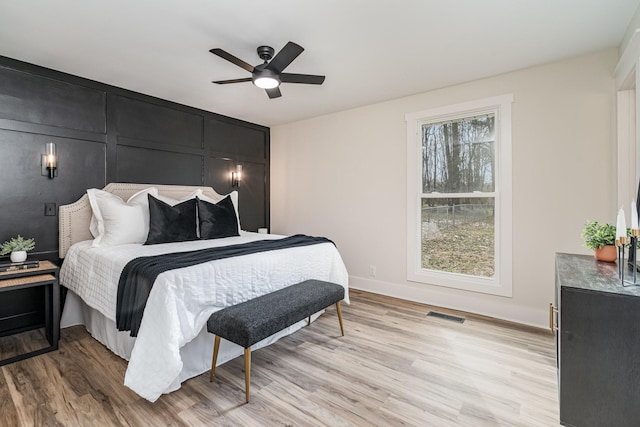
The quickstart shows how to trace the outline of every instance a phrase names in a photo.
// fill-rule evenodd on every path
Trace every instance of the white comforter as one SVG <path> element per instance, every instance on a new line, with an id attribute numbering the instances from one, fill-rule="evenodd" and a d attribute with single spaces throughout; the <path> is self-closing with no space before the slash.
<path id="1" fill-rule="evenodd" d="M 180 385 L 178 377 L 183 365 L 179 349 L 197 336 L 212 313 L 218 310 L 308 279 L 325 280 L 340 284 L 348 291 L 348 274 L 339 253 L 332 243 L 314 245 L 260 253 L 214 261 L 186 268 L 167 271 L 158 276 L 148 299 L 142 322 L 125 375 L 125 385 L 150 401 L 154 401 L 163 393 L 177 389 Z M 201 249 L 207 247 L 230 245 L 264 239 L 276 239 L 282 236 L 241 232 L 241 236 L 223 239 L 164 244 L 147 246 L 134 244 L 106 247 L 91 247 L 91 242 L 80 242 L 71 247 L 63 264 L 60 275 L 61 284 L 76 293 L 90 306 L 115 322 L 118 279 L 126 263 L 135 257 Z M 348 292 L 345 292 L 345 301 L 349 303 Z"/>

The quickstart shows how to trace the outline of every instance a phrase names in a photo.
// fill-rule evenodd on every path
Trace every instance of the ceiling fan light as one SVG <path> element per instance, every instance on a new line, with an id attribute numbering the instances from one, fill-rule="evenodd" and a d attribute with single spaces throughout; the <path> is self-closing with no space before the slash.
<path id="1" fill-rule="evenodd" d="M 272 89 L 278 87 L 280 83 L 280 81 L 272 77 L 259 77 L 255 79 L 254 78 L 253 83 L 258 87 L 264 89 Z"/>

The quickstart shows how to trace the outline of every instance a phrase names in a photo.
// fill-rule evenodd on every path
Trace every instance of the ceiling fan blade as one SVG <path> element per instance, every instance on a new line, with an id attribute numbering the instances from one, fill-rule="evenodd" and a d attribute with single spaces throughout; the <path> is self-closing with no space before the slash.
<path id="1" fill-rule="evenodd" d="M 252 78 L 250 77 L 246 78 L 232 79 L 228 80 L 214 81 L 211 83 L 222 84 L 228 84 L 235 83 L 248 82 L 252 81 Z"/>
<path id="2" fill-rule="evenodd" d="M 281 82 L 292 83 L 313 84 L 317 85 L 321 85 L 325 80 L 325 76 L 319 75 L 299 74 L 285 73 L 281 73 L 280 78 Z"/>
<path id="3" fill-rule="evenodd" d="M 269 63 L 266 68 L 276 72 L 280 73 L 296 58 L 305 50 L 305 49 L 295 43 L 289 41 L 276 55 Z"/>
<path id="4" fill-rule="evenodd" d="M 282 95 L 279 88 L 277 87 L 275 88 L 269 89 L 265 89 L 266 92 L 270 99 L 271 99 L 283 96 Z"/>
<path id="5" fill-rule="evenodd" d="M 246 70 L 253 73 L 254 69 L 253 66 L 221 49 L 217 48 L 209 50 L 211 53 L 220 57 Z"/>

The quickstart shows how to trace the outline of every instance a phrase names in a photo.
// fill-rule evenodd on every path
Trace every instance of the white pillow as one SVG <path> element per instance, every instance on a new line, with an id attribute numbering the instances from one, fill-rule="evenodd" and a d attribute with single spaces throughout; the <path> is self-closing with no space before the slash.
<path id="1" fill-rule="evenodd" d="M 238 231 L 241 231 L 240 223 L 238 205 L 238 191 L 233 191 L 227 195 L 223 195 L 218 198 L 214 199 L 210 197 L 203 195 L 197 196 L 202 200 L 212 203 L 216 204 L 223 199 L 228 196 L 230 196 L 234 207 L 236 216 L 238 221 Z"/>
<path id="2" fill-rule="evenodd" d="M 198 188 L 191 193 L 178 200 L 167 196 L 160 195 L 154 196 L 158 199 L 166 203 L 171 206 L 175 206 L 175 205 L 183 202 L 197 197 L 202 198 L 202 189 Z"/>
<path id="3" fill-rule="evenodd" d="M 87 189 L 89 200 L 96 222 L 96 235 L 92 246 L 99 246 L 104 245 L 108 246 L 131 243 L 142 243 L 146 241 L 149 230 L 149 218 L 148 193 L 157 198 L 157 190 L 154 186 L 140 191 L 132 196 L 125 203 L 119 196 L 97 189 Z"/>
<path id="4" fill-rule="evenodd" d="M 134 200 L 137 200 L 140 195 L 143 195 L 145 204 L 147 208 L 147 217 L 148 215 L 148 199 L 145 194 L 152 194 L 155 198 L 158 194 L 158 190 L 154 187 L 149 187 L 149 188 L 141 190 L 130 197 L 127 202 L 128 203 Z M 92 214 L 89 229 L 93 237 L 95 238 L 99 236 L 98 221 L 95 214 Z M 91 198 L 90 201 L 91 204 Z M 93 211 L 93 205 L 92 208 Z"/>

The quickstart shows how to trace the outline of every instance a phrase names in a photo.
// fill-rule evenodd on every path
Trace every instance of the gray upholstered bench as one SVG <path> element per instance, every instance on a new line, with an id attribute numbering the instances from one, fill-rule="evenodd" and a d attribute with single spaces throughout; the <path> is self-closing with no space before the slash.
<path id="1" fill-rule="evenodd" d="M 340 305 L 340 301 L 344 299 L 344 287 L 333 283 L 316 280 L 308 280 L 221 310 L 212 314 L 207 323 L 207 331 L 215 335 L 214 348 L 210 378 L 213 382 L 220 341 L 223 338 L 244 347 L 246 402 L 249 402 L 251 357 L 250 346 L 306 318 L 310 319 L 311 315 L 335 303 L 342 335 L 344 334 Z"/>

